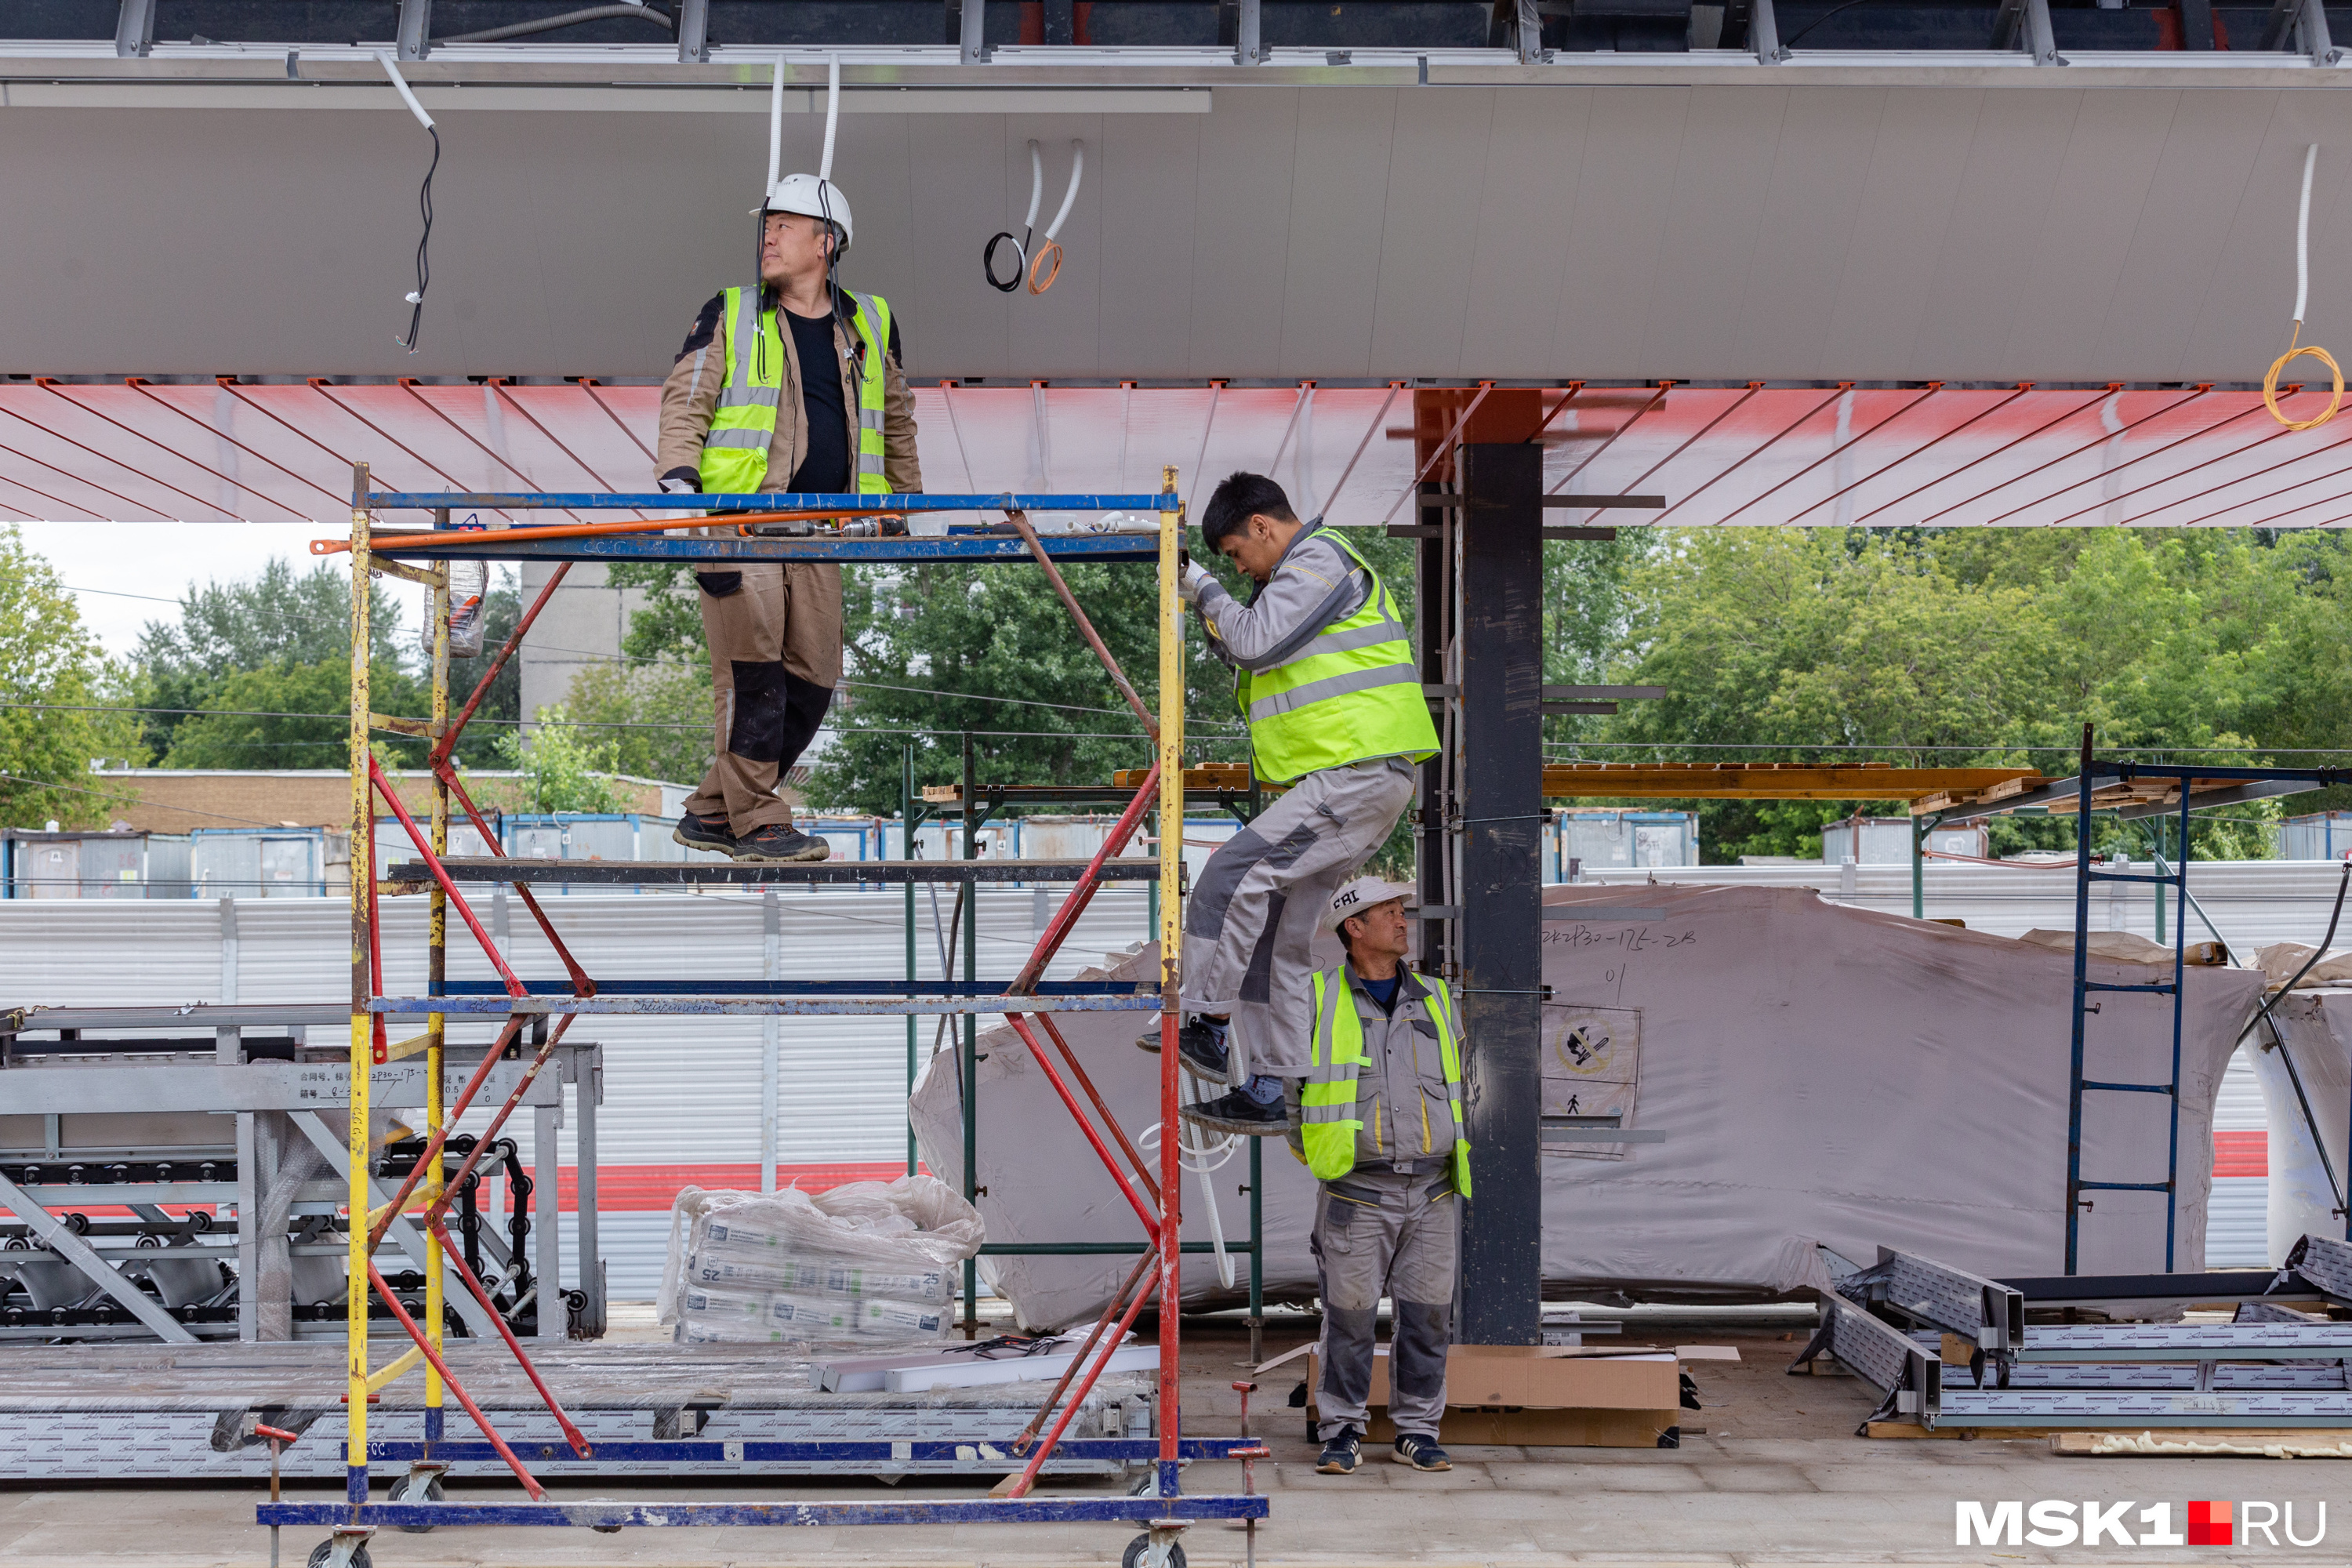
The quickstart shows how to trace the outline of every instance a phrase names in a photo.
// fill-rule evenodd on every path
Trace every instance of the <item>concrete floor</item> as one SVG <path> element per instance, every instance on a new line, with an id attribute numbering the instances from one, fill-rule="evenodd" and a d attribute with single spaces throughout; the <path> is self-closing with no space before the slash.
<path id="1" fill-rule="evenodd" d="M 1465 1564 L 1970 1562 L 2344 1561 L 2352 1519 L 2331 1520 L 2334 1550 L 1956 1547 L 1955 1502 L 2053 1498 L 2170 1501 L 2179 1522 L 2189 1499 L 2294 1500 L 2303 1532 L 2324 1500 L 2348 1509 L 2336 1467 L 2255 1459 L 2055 1458 L 2042 1441 L 1866 1440 L 1851 1435 L 1874 1401 L 1859 1380 L 1785 1376 L 1799 1337 L 1774 1331 L 1709 1331 L 1684 1322 L 1666 1333 L 1628 1332 L 1627 1342 L 1735 1343 L 1742 1362 L 1693 1363 L 1703 1401 L 1678 1450 L 1455 1448 L 1451 1474 L 1416 1475 L 1373 1450 L 1355 1477 L 1318 1476 L 1300 1415 L 1282 1404 L 1303 1362 L 1274 1370 L 1253 1402 L 1253 1428 L 1266 1435 L 1275 1458 L 1257 1467 L 1274 1511 L 1258 1534 L 1258 1560 L 1268 1564 Z M 1133 1532 L 1121 1525 L 1037 1527 L 639 1530 L 614 1535 L 518 1529 L 378 1535 L 372 1554 L 381 1568 L 539 1565 L 776 1563 L 1050 1565 L 1114 1563 Z M 209 1487 L 11 1488 L 0 1478 L 0 1567 L 118 1568 L 268 1563 L 268 1534 L 250 1522 L 257 1493 Z M 755 1487 L 736 1484 L 565 1487 L 555 1495 L 631 1500 L 979 1497 L 981 1485 L 882 1488 L 862 1480 Z M 1246 1342 L 1226 1330 L 1189 1331 L 1184 1358 L 1189 1422 L 1194 1431 L 1231 1431 Z M 1188 1533 L 1187 1555 L 1200 1568 L 1244 1562 L 1241 1527 L 1204 1524 Z M 1238 1464 L 1197 1465 L 1186 1472 L 1188 1490 L 1238 1490 Z M 319 1532 L 287 1531 L 282 1561 L 301 1563 Z M 1269 1356 L 1305 1337 L 1296 1318 L 1269 1335 Z M 457 1489 L 506 1499 L 513 1489 L 477 1482 Z M 310 1487 L 295 1495 L 328 1500 L 332 1489 Z"/>

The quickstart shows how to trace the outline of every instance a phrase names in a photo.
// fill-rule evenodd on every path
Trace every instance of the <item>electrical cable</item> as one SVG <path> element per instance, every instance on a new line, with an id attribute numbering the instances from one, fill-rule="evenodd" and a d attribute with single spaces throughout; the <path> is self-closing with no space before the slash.
<path id="1" fill-rule="evenodd" d="M 2305 431 L 2325 425 L 2335 416 L 2344 400 L 2345 385 L 2344 373 L 2333 356 L 2322 347 L 2299 344 L 2307 304 L 2310 204 L 2318 144 L 2308 145 L 2302 175 L 2297 229 L 2297 293 L 2289 350 L 2271 363 L 2263 381 L 2263 404 L 2273 419 L 2290 431 Z M 2278 383 L 2284 369 L 2298 357 L 2311 357 L 2326 366 L 2333 381 L 2332 394 L 2326 408 L 2312 419 L 2290 420 L 2279 407 Z"/>
<path id="2" fill-rule="evenodd" d="M 1073 163 L 1069 184 L 1054 218 L 1045 232 L 1045 243 L 1030 262 L 1028 272 L 1028 291 L 1034 296 L 1045 292 L 1057 278 L 1064 253 L 1055 237 L 1068 216 L 1076 198 L 1083 173 L 1084 160 L 1083 141 L 1073 139 Z M 1039 269 L 1046 268 L 1050 264 L 1041 283 L 1038 277 Z M 1036 143 L 1031 144 L 1033 159 L 1036 158 Z M 1033 218 L 1036 197 L 1033 195 Z"/>
<path id="3" fill-rule="evenodd" d="M 374 56 L 405 105 L 432 139 L 433 155 L 420 187 L 419 197 L 422 228 L 416 257 L 416 288 L 404 297 L 412 306 L 412 316 L 405 339 L 395 337 L 395 342 L 412 355 L 417 352 L 423 306 L 429 285 L 429 244 L 434 218 L 431 187 L 442 151 L 435 122 L 411 90 L 390 55 L 379 49 Z"/>
<path id="4" fill-rule="evenodd" d="M 1030 267 L 1028 247 L 1042 201 L 1043 184 L 1042 155 L 1036 141 L 1027 142 L 1032 172 L 1032 188 L 1021 237 L 1015 237 L 1009 230 L 997 232 L 987 243 L 983 251 L 984 274 L 990 286 L 1001 292 L 1011 293 L 1020 289 Z M 1010 241 L 1015 252 L 1015 266 L 1009 278 L 1001 279 L 996 276 L 994 258 L 999 244 Z"/>

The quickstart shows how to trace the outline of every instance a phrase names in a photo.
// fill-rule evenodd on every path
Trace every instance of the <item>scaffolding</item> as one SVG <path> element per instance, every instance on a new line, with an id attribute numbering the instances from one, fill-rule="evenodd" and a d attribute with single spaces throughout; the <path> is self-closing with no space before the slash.
<path id="1" fill-rule="evenodd" d="M 696 498 L 697 508 L 735 516 L 734 530 L 676 518 L 677 498 L 656 495 L 374 492 L 365 463 L 354 467 L 350 540 L 314 542 L 313 552 L 352 554 L 351 815 L 352 828 L 345 1499 L 336 1503 L 268 1501 L 256 1514 L 273 1532 L 289 1524 L 333 1531 L 311 1561 L 345 1568 L 376 1529 L 471 1525 L 627 1526 L 1131 1521 L 1144 1526 L 1128 1558 L 1165 1568 L 1187 1523 L 1203 1519 L 1241 1519 L 1252 1533 L 1268 1508 L 1263 1494 L 1182 1494 L 1182 1461 L 1265 1457 L 1255 1438 L 1189 1438 L 1182 1432 L 1179 1352 L 1182 1151 L 1175 1042 L 1183 810 L 1183 626 L 1177 589 L 1183 513 L 1171 467 L 1158 493 L 1108 495 L 719 495 Z M 986 1500 L 789 1502 L 556 1503 L 453 1374 L 443 1354 L 442 1263 L 478 1300 L 488 1296 L 444 1228 L 446 1209 L 580 1015 L 963 1015 L 969 1032 L 982 1013 L 1003 1015 L 1078 1125 L 1142 1227 L 1141 1252 L 1064 1376 L 1010 1448 L 1021 1469 Z M 1034 562 L 1045 573 L 1156 747 L 1156 759 L 1090 860 L 674 865 L 515 861 L 460 781 L 451 756 L 463 730 L 575 560 L 689 562 Z M 572 957 L 530 888 L 560 881 L 785 883 L 950 881 L 971 887 L 977 879 L 1066 884 L 1069 890 L 1015 979 L 1001 989 L 973 975 L 929 983 L 808 980 L 698 982 L 591 977 Z M 1059 1011 L 1154 1011 L 1160 1016 L 1160 1137 L 1157 1174 L 1112 1116 L 1053 1019 Z M 449 561 L 551 558 L 559 564 L 454 717 L 449 705 Z M 1056 559 L 1156 563 L 1160 704 L 1155 713 L 1129 684 L 1060 578 Z M 1160 982 L 1048 982 L 1044 974 L 1095 891 L 1108 879 L 1149 880 L 1155 889 Z M 377 714 L 370 706 L 370 578 L 386 572 L 427 588 L 434 637 L 428 719 Z M 1065 1439 L 1065 1430 L 1147 1301 L 1157 1301 L 1157 1437 Z M 425 1145 L 388 1202 L 371 1207 L 369 1084 L 376 1065 L 422 1049 L 428 1089 Z M 562 980 L 523 978 L 509 964 L 458 889 L 459 879 L 513 885 L 565 972 Z M 430 897 L 426 994 L 386 995 L 377 913 L 380 896 L 423 889 Z M 439 1477 L 461 1447 L 446 1436 L 445 1397 L 454 1397 L 527 1494 L 523 1503 L 447 1501 Z M 1037 1498 L 1031 1489 L 1055 1450 L 1151 1465 L 1150 1487 L 1118 1498 Z M 390 1224 L 421 1204 L 428 1254 L 423 1323 L 399 1304 L 372 1258 Z M 422 826 L 389 784 L 370 743 L 378 730 L 426 740 L 432 794 Z M 420 1368 L 426 1383 L 421 1444 L 371 1440 L 370 1394 Z M 524 1057 L 520 1081 L 453 1172 L 444 1168 L 450 1131 L 509 1052 Z M 451 1017 L 505 1020 L 479 1070 L 445 1104 L 444 1036 Z M 522 528 L 452 528 L 457 511 L 633 510 L 637 521 Z M 1150 513 L 1157 529 L 1040 536 L 1030 511 Z M 502 1318 L 491 1313 L 505 1344 L 579 1458 L 593 1451 Z M 761 1444 L 763 1459 L 891 1460 L 898 1443 Z M 448 915 L 454 910 L 497 973 L 495 981 L 452 981 L 447 973 Z M 379 879 L 373 828 L 377 797 L 399 823 L 417 858 Z M 370 1291 L 384 1302 L 413 1348 L 380 1368 L 370 1364 Z M 1006 524 L 913 536 L 902 525 L 911 513 L 1003 511 Z M 466 859 L 447 855 L 452 810 L 461 811 L 494 853 Z M 371 1501 L 370 1459 L 415 1455 L 386 1502 Z M 1116 860 L 1155 808 L 1160 816 L 1156 860 Z M 430 528 L 377 531 L 377 511 L 427 511 Z M 966 1050 L 966 1187 L 974 1148 Z M 422 1021 L 423 1034 L 394 1044 L 391 1020 Z"/>

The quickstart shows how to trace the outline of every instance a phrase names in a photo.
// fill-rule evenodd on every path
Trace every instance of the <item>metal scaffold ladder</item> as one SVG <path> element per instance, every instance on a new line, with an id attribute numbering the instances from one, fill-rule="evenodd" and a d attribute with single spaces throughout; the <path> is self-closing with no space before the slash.
<path id="1" fill-rule="evenodd" d="M 1140 495 L 698 496 L 698 506 L 790 521 L 794 533 L 780 538 L 674 520 L 675 498 L 641 495 L 373 493 L 363 464 L 355 470 L 350 538 L 313 545 L 352 553 L 351 817 L 353 839 L 345 1500 L 338 1504 L 271 1501 L 257 1511 L 263 1524 L 331 1527 L 327 1561 L 345 1564 L 377 1526 L 803 1524 L 1087 1521 L 1142 1523 L 1144 1556 L 1164 1564 L 1189 1521 L 1265 1518 L 1262 1494 L 1183 1496 L 1178 1479 L 1183 1459 L 1263 1457 L 1255 1438 L 1184 1436 L 1179 1381 L 1182 1139 L 1161 1136 L 1156 1170 L 1117 1121 L 1052 1016 L 1064 1010 L 1153 1010 L 1160 1015 L 1159 1114 L 1164 1130 L 1178 1124 L 1180 1058 L 1175 1047 L 1182 875 L 1184 633 L 1177 569 L 1183 519 L 1171 467 L 1159 492 Z M 445 1214 L 580 1014 L 1003 1014 L 1085 1136 L 1145 1234 L 1141 1255 L 1011 1451 L 1022 1468 L 986 1500 L 797 1503 L 556 1503 L 465 1388 L 442 1353 L 443 1260 L 488 1316 L 579 1459 L 594 1452 L 449 1237 Z M 464 729 L 576 559 L 1035 562 L 1153 742 L 1155 762 L 1088 862 L 1021 864 L 1070 889 L 1011 984 L 814 981 L 703 982 L 589 977 L 527 885 L 578 873 L 512 859 L 459 779 L 452 755 Z M 1099 886 L 1139 867 L 1112 863 L 1157 809 L 1158 984 L 1046 981 L 1045 973 Z M 533 558 L 562 561 L 452 720 L 448 708 L 450 560 Z M 1159 710 L 1138 696 L 1060 577 L 1056 558 L 1157 564 Z M 431 717 L 424 721 L 373 713 L 371 705 L 370 575 L 383 571 L 428 587 L 434 632 Z M 429 1094 L 424 1147 L 388 1201 L 373 1205 L 370 1169 L 370 1069 L 420 1042 L 389 1043 L 387 1017 L 420 1014 Z M 1156 1440 L 1066 1439 L 1067 1426 L 1147 1303 L 1157 1305 L 1160 1350 Z M 426 1377 L 421 1455 L 387 1503 L 370 1500 L 369 1458 L 408 1447 L 371 1443 L 369 1397 L 421 1365 Z M 514 885 L 566 973 L 562 983 L 528 982 L 509 963 L 459 889 L 457 877 Z M 378 897 L 421 886 L 430 893 L 428 984 L 422 998 L 385 994 Z M 527 1502 L 456 1502 L 440 1497 L 439 1473 L 476 1447 L 446 1439 L 444 1394 L 453 1395 L 523 1489 Z M 1037 1498 L 1030 1492 L 1055 1448 L 1153 1464 L 1150 1490 L 1118 1498 Z M 425 1321 L 405 1310 L 373 1261 L 387 1228 L 420 1203 L 427 1255 Z M 431 808 L 421 826 L 370 750 L 378 729 L 430 740 Z M 505 530 L 451 530 L 450 511 L 628 509 L 673 521 Z M 454 1173 L 443 1170 L 450 1132 L 529 1027 L 527 1066 Z M 444 1038 L 450 1016 L 505 1016 L 499 1034 L 468 1082 L 444 1104 Z M 921 512 L 1003 510 L 1011 530 L 912 536 L 875 526 L 828 531 L 828 521 Z M 1025 516 L 1031 510 L 1153 513 L 1154 531 L 1041 538 Z M 972 896 L 976 862 L 860 863 L 855 880 L 958 881 Z M 453 910 L 497 973 L 495 982 L 451 982 L 446 972 L 447 914 Z M 698 868 L 728 881 L 813 882 L 842 879 L 806 863 Z M 380 1369 L 370 1364 L 371 1295 L 383 1302 L 413 1348 Z M 373 840 L 379 800 L 418 858 L 380 879 Z M 447 855 L 453 803 L 480 834 L 490 858 L 455 861 Z M 376 510 L 429 510 L 434 528 L 377 531 Z M 887 1441 L 822 1445 L 832 1458 L 892 1458 Z M 965 1083 L 967 1186 L 971 1181 L 971 1082 Z M 540 1281 L 541 1313 L 555 1311 L 556 1279 Z"/>

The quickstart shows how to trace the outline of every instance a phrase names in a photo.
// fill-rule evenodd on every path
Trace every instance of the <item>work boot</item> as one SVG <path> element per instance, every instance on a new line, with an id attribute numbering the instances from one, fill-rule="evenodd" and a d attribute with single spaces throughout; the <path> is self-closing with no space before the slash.
<path id="1" fill-rule="evenodd" d="M 1178 1113 L 1185 1121 L 1210 1131 L 1246 1136 L 1279 1135 L 1286 1131 L 1288 1119 L 1282 1099 L 1278 1098 L 1269 1104 L 1255 1098 L 1241 1088 L 1210 1101 L 1182 1106 Z"/>
<path id="2" fill-rule="evenodd" d="M 831 851 L 825 840 L 804 834 L 786 823 L 768 825 L 734 839 L 729 852 L 739 860 L 771 862 L 814 862 L 827 859 Z"/>
<path id="3" fill-rule="evenodd" d="M 1419 1471 L 1432 1472 L 1451 1470 L 1450 1460 L 1433 1435 L 1407 1434 L 1399 1436 L 1394 1443 L 1393 1458 Z"/>
<path id="4" fill-rule="evenodd" d="M 1339 1433 L 1323 1444 L 1317 1468 L 1318 1473 L 1339 1475 L 1353 1474 L 1359 1466 L 1360 1451 L 1361 1435 L 1353 1426 L 1342 1427 Z"/>
<path id="5" fill-rule="evenodd" d="M 673 827 L 673 842 L 692 848 L 709 849 L 731 854 L 736 841 L 725 816 L 706 816 L 683 812 Z"/>
<path id="6" fill-rule="evenodd" d="M 1224 1081 L 1229 1057 L 1223 1037 L 1223 1027 L 1195 1016 L 1184 1022 L 1178 1030 L 1178 1054 L 1182 1064 L 1198 1077 L 1220 1082 Z M 1161 1029 L 1156 1025 L 1137 1038 L 1138 1047 L 1156 1055 L 1161 1048 Z"/>

